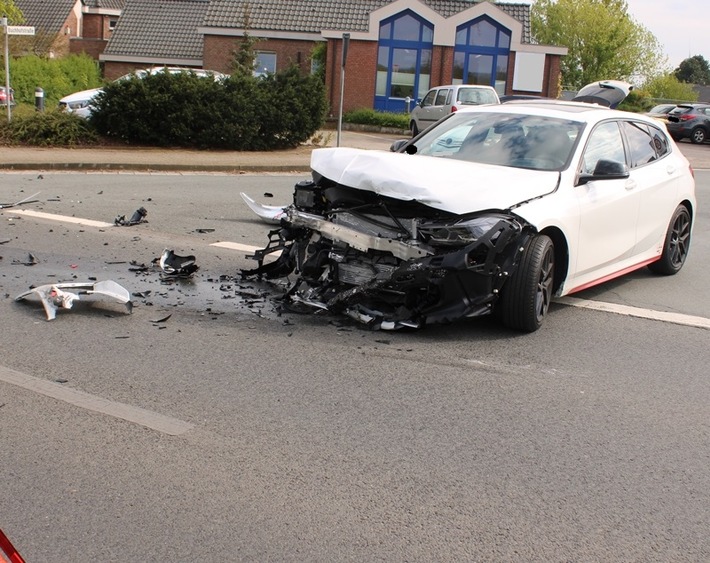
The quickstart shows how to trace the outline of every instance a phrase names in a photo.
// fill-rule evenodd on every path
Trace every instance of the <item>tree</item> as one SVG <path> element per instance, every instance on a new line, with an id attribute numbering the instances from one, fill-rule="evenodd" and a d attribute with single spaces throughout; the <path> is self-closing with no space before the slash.
<path id="1" fill-rule="evenodd" d="M 707 60 L 701 55 L 696 55 L 682 61 L 679 66 L 674 72 L 675 77 L 682 82 L 692 84 L 706 85 L 710 84 L 710 66 Z"/>
<path id="2" fill-rule="evenodd" d="M 561 67 L 563 85 L 568 88 L 577 88 L 594 81 L 604 79 L 628 80 L 635 75 L 651 76 L 657 74 L 665 61 L 660 45 L 654 35 L 644 27 L 633 20 L 629 14 L 626 0 L 536 0 L 531 12 L 531 24 L 534 37 L 541 43 L 563 46 L 569 49 L 568 55 L 562 58 Z"/>
<path id="3" fill-rule="evenodd" d="M 25 22 L 24 17 L 20 9 L 16 6 L 12 0 L 0 0 L 0 18 L 4 15 L 7 16 L 9 25 L 20 24 Z"/>
<path id="4" fill-rule="evenodd" d="M 674 73 L 665 73 L 649 78 L 642 87 L 642 90 L 648 94 L 651 98 L 662 100 L 681 101 L 691 102 L 698 100 L 698 93 L 694 90 L 690 84 L 680 82 L 677 78 Z"/>

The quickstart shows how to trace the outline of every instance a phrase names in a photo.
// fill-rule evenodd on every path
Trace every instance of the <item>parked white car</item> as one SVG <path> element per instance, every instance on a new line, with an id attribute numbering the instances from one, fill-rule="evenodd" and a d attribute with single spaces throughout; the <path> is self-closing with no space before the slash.
<path id="1" fill-rule="evenodd" d="M 268 247 L 254 254 L 260 266 L 244 274 L 283 277 L 297 271 L 297 278 L 286 295 L 285 303 L 345 314 L 372 326 L 390 329 L 420 326 L 495 313 L 506 326 L 523 331 L 536 331 L 542 325 L 553 297 L 575 293 L 646 266 L 659 275 L 671 275 L 680 271 L 688 255 L 696 206 L 694 172 L 662 124 L 651 118 L 603 107 L 606 85 L 593 94 L 596 104 L 545 100 L 462 108 L 415 138 L 396 143 L 391 152 L 338 148 L 315 149 L 312 154 L 313 181 L 296 184 L 293 204 L 282 210 L 281 228 L 272 232 Z M 271 252 L 281 252 L 277 261 L 266 263 L 263 259 Z M 618 95 L 618 88 L 608 89 L 609 99 Z M 262 217 L 274 210 L 263 208 Z"/>
<path id="2" fill-rule="evenodd" d="M 65 111 L 73 113 L 81 117 L 88 118 L 92 110 L 91 104 L 94 99 L 103 89 L 101 88 L 95 88 L 74 93 L 63 98 L 59 102 L 59 108 Z M 131 72 L 119 77 L 116 81 L 128 80 L 135 77 L 141 79 L 149 75 L 154 75 L 161 72 L 167 72 L 174 74 L 185 72 L 190 72 L 201 77 L 211 77 L 217 80 L 222 80 L 227 76 L 216 71 L 200 69 L 192 69 L 181 67 L 153 67 L 148 69 L 142 69 Z"/>
<path id="3" fill-rule="evenodd" d="M 424 97 L 413 109 L 410 114 L 410 128 L 413 137 L 445 116 L 463 107 L 472 105 L 495 104 L 500 104 L 499 96 L 493 87 L 481 85 L 460 85 L 448 85 L 440 86 L 430 89 Z"/>

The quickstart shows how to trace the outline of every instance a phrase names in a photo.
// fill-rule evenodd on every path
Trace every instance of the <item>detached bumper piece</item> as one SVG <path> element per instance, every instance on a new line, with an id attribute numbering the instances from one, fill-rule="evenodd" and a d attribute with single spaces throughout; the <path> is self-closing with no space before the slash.
<path id="1" fill-rule="evenodd" d="M 126 305 L 127 311 L 130 315 L 133 307 L 129 291 L 110 279 L 99 282 L 78 282 L 43 285 L 29 290 L 17 296 L 14 301 L 19 301 L 35 294 L 40 299 L 44 308 L 48 321 L 55 319 L 58 308 L 71 309 L 75 300 L 80 300 L 82 295 L 87 296 L 101 296 L 110 298 Z"/>
<path id="2" fill-rule="evenodd" d="M 196 259 L 194 255 L 186 256 L 180 256 L 175 254 L 173 250 L 165 249 L 158 261 L 159 265 L 163 272 L 169 276 L 180 277 L 189 277 L 200 268 L 196 263 Z"/>

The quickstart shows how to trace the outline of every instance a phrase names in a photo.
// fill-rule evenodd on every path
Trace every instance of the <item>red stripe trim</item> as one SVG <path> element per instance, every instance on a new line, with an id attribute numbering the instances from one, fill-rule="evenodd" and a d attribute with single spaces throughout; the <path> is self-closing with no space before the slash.
<path id="1" fill-rule="evenodd" d="M 9 559 L 10 563 L 25 563 L 24 559 L 19 554 L 5 534 L 0 529 L 0 550 L 6 554 Z"/>
<path id="2" fill-rule="evenodd" d="M 611 280 L 620 277 L 650 264 L 659 260 L 661 257 L 660 255 L 644 261 L 638 264 L 630 266 L 624 269 L 574 288 L 570 290 L 567 294 L 578 292 Z"/>

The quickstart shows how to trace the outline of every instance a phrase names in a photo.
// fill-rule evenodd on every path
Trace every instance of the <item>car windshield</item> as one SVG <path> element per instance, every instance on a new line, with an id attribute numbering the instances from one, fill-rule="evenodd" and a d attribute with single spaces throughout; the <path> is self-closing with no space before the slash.
<path id="1" fill-rule="evenodd" d="M 455 114 L 431 129 L 415 142 L 417 154 L 512 167 L 539 170 L 562 170 L 567 166 L 583 125 L 576 121 L 541 116 L 503 113 L 461 113 Z"/>

